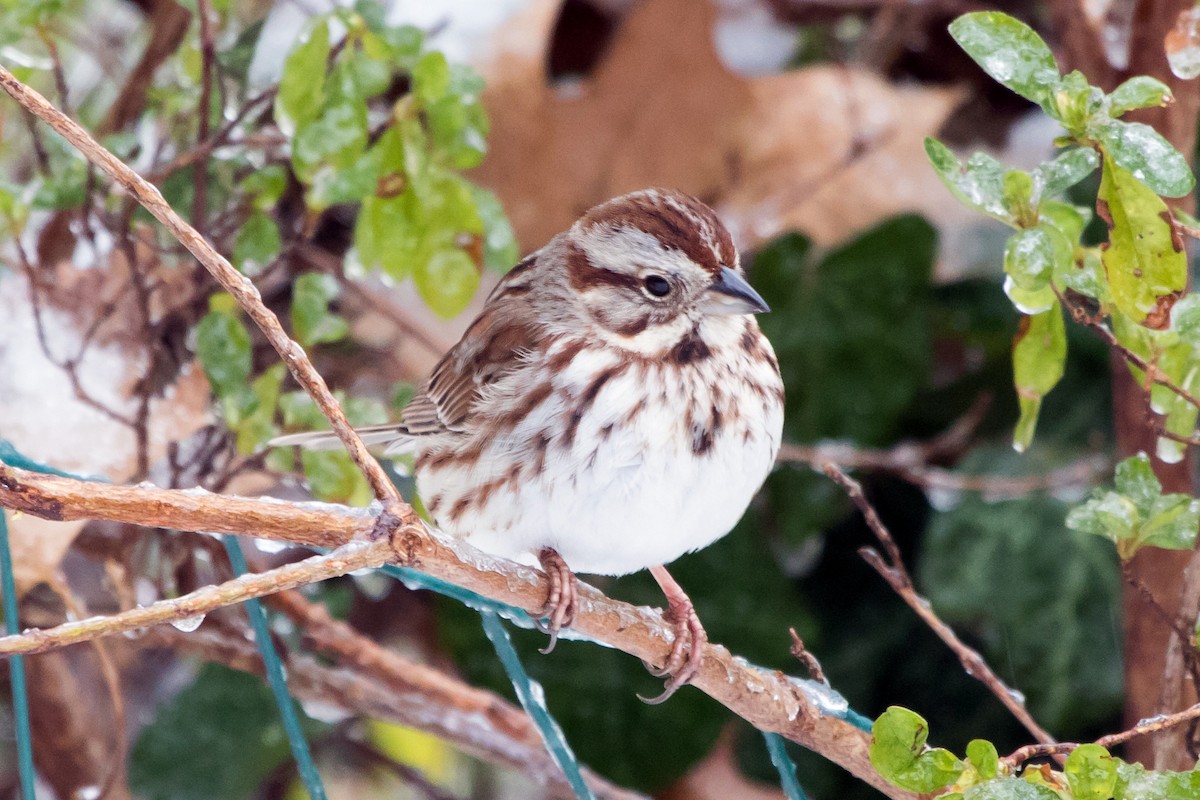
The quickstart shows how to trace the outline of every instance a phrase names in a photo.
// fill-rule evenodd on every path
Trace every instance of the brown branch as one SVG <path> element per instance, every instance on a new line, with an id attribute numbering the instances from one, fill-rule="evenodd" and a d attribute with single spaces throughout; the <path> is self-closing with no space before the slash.
<path id="1" fill-rule="evenodd" d="M 1200 702 L 1175 714 L 1162 715 L 1142 722 L 1124 731 L 1106 735 L 1096 739 L 1095 743 L 1109 749 L 1139 737 L 1175 728 L 1194 720 L 1200 719 Z M 1051 744 L 1034 744 L 1021 747 L 1001 760 L 1012 768 L 1032 758 L 1044 756 L 1066 754 L 1079 747 L 1079 743 L 1053 743 Z"/>
<path id="2" fill-rule="evenodd" d="M 208 139 L 213 74 L 215 61 L 215 50 L 208 0 L 197 0 L 197 12 L 200 42 L 201 64 L 201 84 L 198 103 L 197 136 L 197 143 L 201 144 Z M 193 166 L 193 182 L 194 190 L 192 223 L 201 236 L 206 234 L 207 202 L 207 180 L 208 164 L 207 159 L 198 159 Z"/>
<path id="3" fill-rule="evenodd" d="M 958 657 L 966 673 L 983 683 L 1023 726 L 1041 743 L 1054 743 L 1054 738 L 1034 720 L 1017 694 L 1006 685 L 977 651 L 965 644 L 950 627 L 938 617 L 927 600 L 916 592 L 893 538 L 864 494 L 860 485 L 834 464 L 828 463 L 823 466 L 823 471 L 844 489 L 861 513 L 888 555 L 888 562 L 873 548 L 863 547 L 858 552 L 889 584 L 904 601 Z"/>
<path id="4" fill-rule="evenodd" d="M 292 653 L 287 660 L 288 688 L 297 699 L 337 705 L 352 712 L 425 730 L 485 760 L 515 768 L 551 789 L 555 797 L 572 798 L 573 794 L 560 769 L 546 752 L 541 738 L 525 739 L 495 724 L 488 718 L 452 705 L 440 705 L 422 693 L 398 689 L 351 668 L 324 666 L 311 657 Z M 242 637 L 205 628 L 186 634 L 168 626 L 147 631 L 141 642 L 216 661 L 241 671 L 263 675 L 261 656 L 253 642 Z M 616 786 L 585 768 L 584 778 L 602 800 L 636 800 L 642 796 Z"/>
<path id="5" fill-rule="evenodd" d="M 272 524 L 270 535 L 292 541 L 327 541 L 334 536 L 360 536 L 374 524 L 371 519 L 344 507 L 318 504 L 295 504 L 162 489 L 118 487 L 38 474 L 0 465 L 0 505 L 55 519 L 90 517 L 188 529 L 261 536 L 258 520 Z M 870 735 L 822 709 L 819 699 L 810 696 L 808 684 L 780 673 L 751 666 L 719 645 L 705 645 L 702 668 L 692 684 L 762 730 L 777 732 L 837 763 L 892 798 L 910 798 L 914 796 L 886 783 L 868 761 Z M 358 565 L 386 560 L 421 571 L 494 600 L 537 614 L 544 605 L 548 587 L 542 572 L 491 557 L 458 540 L 428 533 L 420 522 L 402 522 L 389 537 L 360 546 Z M 572 628 L 575 633 L 653 663 L 663 663 L 669 653 L 673 630 L 660 613 L 610 599 L 590 586 L 580 585 L 580 609 Z M 278 572 L 246 577 L 165 603 L 187 605 L 181 609 L 161 608 L 150 618 L 145 609 L 131 612 L 146 615 L 125 623 L 141 625 L 194 614 L 212 605 L 194 600 L 197 594 L 213 599 L 217 592 L 231 602 L 299 585 L 302 581 L 292 571 L 281 581 Z M 0 638 L 0 652 L 24 652 L 63 638 L 53 629 Z M 75 623 L 70 642 L 114 633 L 111 624 L 102 619 Z M 358 568 L 345 562 L 318 574 L 314 569 L 304 578 L 315 579 Z"/>
<path id="6" fill-rule="evenodd" d="M 377 498 L 396 507 L 397 511 L 409 522 L 417 519 L 415 512 L 402 501 L 398 492 L 351 426 L 323 379 L 312 365 L 302 347 L 287 335 L 275 314 L 266 308 L 256 287 L 238 272 L 168 205 L 157 188 L 141 177 L 101 145 L 84 129 L 56 109 L 41 95 L 17 79 L 5 68 L 0 65 L 0 86 L 22 106 L 47 123 L 92 162 L 119 183 L 178 239 L 238 302 L 280 355 L 298 382 L 309 392 L 358 467 L 363 473 Z"/>

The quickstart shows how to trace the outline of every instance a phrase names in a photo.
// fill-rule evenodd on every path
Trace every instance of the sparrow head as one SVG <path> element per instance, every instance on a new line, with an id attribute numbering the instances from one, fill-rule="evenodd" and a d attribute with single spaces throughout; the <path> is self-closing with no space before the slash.
<path id="1" fill-rule="evenodd" d="M 730 234 L 710 207 L 692 197 L 672 190 L 648 189 L 619 197 L 590 209 L 564 236 L 566 280 L 586 315 L 607 332 L 623 337 L 668 336 L 693 329 L 704 317 L 753 314 L 768 311 L 767 305 L 746 281 Z"/>

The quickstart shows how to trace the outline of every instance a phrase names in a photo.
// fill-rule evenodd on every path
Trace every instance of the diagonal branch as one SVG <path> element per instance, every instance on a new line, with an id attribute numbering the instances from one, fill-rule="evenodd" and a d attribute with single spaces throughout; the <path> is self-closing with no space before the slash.
<path id="1" fill-rule="evenodd" d="M 293 504 L 271 499 L 256 500 L 195 492 L 114 486 L 40 474 L 0 465 L 0 505 L 51 519 L 90 517 L 187 529 L 272 537 L 300 543 L 365 536 L 378 521 L 346 507 L 317 504 Z M 887 784 L 869 763 L 870 735 L 841 718 L 823 687 L 751 665 L 717 644 L 707 644 L 700 673 L 692 684 L 761 730 L 776 732 L 835 762 L 892 798 L 913 798 L 911 794 Z M 362 557 L 355 567 L 343 561 L 344 572 L 382 560 L 412 568 L 471 591 L 487 599 L 536 613 L 543 607 L 548 587 L 542 572 L 489 556 L 458 540 L 427 531 L 421 523 L 402 522 L 390 534 L 353 550 Z M 580 585 L 580 611 L 571 629 L 574 633 L 653 663 L 663 663 L 669 653 L 673 630 L 659 612 L 610 599 L 591 586 Z M 0 638 L 0 652 L 27 651 L 58 635 L 62 627 Z M 294 574 L 275 572 L 238 579 L 259 593 L 297 586 Z M 70 630 L 71 642 L 113 634 L 100 618 L 83 630 Z M 182 603 L 190 615 L 200 611 L 193 594 L 167 602 Z M 231 601 L 236 602 L 252 594 L 243 584 Z M 257 519 L 270 523 L 270 531 L 255 527 Z M 138 494 L 146 499 L 141 510 L 135 505 Z M 320 575 L 336 573 L 331 564 Z M 218 586 L 204 591 L 229 591 Z"/>
<path id="2" fill-rule="evenodd" d="M 398 492 L 350 424 L 336 399 L 299 344 L 288 336 L 275 314 L 266 308 L 256 287 L 208 244 L 202 236 L 173 210 L 156 187 L 144 179 L 99 143 L 83 128 L 55 108 L 40 94 L 17 79 L 0 65 L 0 87 L 30 112 L 47 123 L 88 159 L 121 185 L 174 235 L 237 301 L 262 331 L 300 384 L 308 391 L 367 480 L 377 498 L 394 506 L 407 523 L 417 520 L 415 512 L 401 500 Z"/>

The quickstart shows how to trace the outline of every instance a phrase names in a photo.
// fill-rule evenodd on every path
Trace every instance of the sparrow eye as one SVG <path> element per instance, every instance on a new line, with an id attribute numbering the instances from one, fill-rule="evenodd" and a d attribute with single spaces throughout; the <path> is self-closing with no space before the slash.
<path id="1" fill-rule="evenodd" d="M 655 297 L 664 297 L 671 292 L 671 287 L 669 283 L 664 277 L 657 275 L 650 275 L 644 279 L 644 285 L 647 292 Z"/>

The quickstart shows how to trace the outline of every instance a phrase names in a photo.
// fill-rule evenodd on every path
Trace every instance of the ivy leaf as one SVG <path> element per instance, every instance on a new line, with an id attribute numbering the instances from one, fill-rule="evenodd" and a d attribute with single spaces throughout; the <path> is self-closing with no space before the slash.
<path id="1" fill-rule="evenodd" d="M 288 56 L 285 61 L 274 105 L 274 114 L 281 131 L 290 138 L 304 125 L 318 116 L 324 103 L 326 66 L 330 51 L 330 42 L 328 21 L 322 18 L 307 34 Z"/>
<path id="2" fill-rule="evenodd" d="M 307 273 L 297 278 L 293 286 L 291 314 L 293 328 L 298 341 L 304 348 L 317 344 L 337 341 L 345 337 L 349 329 L 347 321 L 329 310 L 329 302 L 338 295 L 337 283 L 331 275 L 319 273 Z"/>
<path id="3" fill-rule="evenodd" d="M 1184 156 L 1160 134 L 1148 125 L 1121 121 L 1113 121 L 1109 124 L 1096 128 L 1094 135 L 1106 154 L 1115 164 L 1131 174 L 1133 178 L 1149 187 L 1155 194 L 1170 197 L 1181 197 L 1189 193 L 1195 185 L 1195 180 L 1190 166 Z"/>
<path id="4" fill-rule="evenodd" d="M 950 33 L 962 49 L 992 78 L 1016 93 L 1036 103 L 1042 103 L 1048 99 L 1050 89 L 1059 77 L 1058 66 L 1050 49 L 1032 28 L 1004 13 L 992 11 L 968 13 L 957 18 L 949 27 Z"/>
<path id="5" fill-rule="evenodd" d="M 1102 251 L 1102 261 L 1107 275 L 1113 301 L 1119 310 L 1136 322 L 1141 322 L 1163 302 L 1173 301 L 1173 295 L 1185 288 L 1187 277 L 1187 259 L 1181 243 L 1177 239 L 1166 205 L 1155 192 L 1118 164 L 1106 152 L 1096 208 L 1110 228 L 1109 246 Z"/>
<path id="6" fill-rule="evenodd" d="M 277 256 L 283 246 L 276 222 L 267 214 L 257 210 L 249 216 L 237 234 L 232 254 L 232 262 L 237 269 L 247 276 L 257 275 Z"/>
<path id="7" fill-rule="evenodd" d="M 479 284 L 479 272 L 475 263 L 467 253 L 457 248 L 440 249 L 423 264 L 418 264 L 413 276 L 414 282 L 423 299 L 435 312 L 444 317 L 451 317 L 463 310 L 472 298 Z"/>
<path id="8" fill-rule="evenodd" d="M 222 295 L 214 295 L 210 300 L 210 311 L 198 323 L 196 331 L 196 354 L 217 397 L 227 396 L 244 389 L 252 368 L 250 335 L 244 325 L 232 310 L 227 310 L 221 303 Z M 231 300 L 227 294 L 224 299 Z"/>
<path id="9" fill-rule="evenodd" d="M 964 204 L 1007 224 L 1014 225 L 1014 219 L 1005 201 L 1004 184 L 1005 168 L 1000 162 L 984 153 L 975 153 L 964 165 L 951 150 L 939 141 L 928 136 L 925 141 L 926 153 L 933 167 L 949 190 Z"/>
<path id="10" fill-rule="evenodd" d="M 1152 77 L 1141 75 L 1130 78 L 1118 86 L 1109 96 L 1109 112 L 1112 117 L 1118 117 L 1131 110 L 1142 108 L 1165 106 L 1173 100 L 1171 91 L 1167 85 Z"/>
<path id="11" fill-rule="evenodd" d="M 953 783 L 963 771 L 963 764 L 947 750 L 926 748 L 928 728 L 924 719 L 913 711 L 892 705 L 873 723 L 870 750 L 870 761 L 879 773 L 891 783 L 914 792 L 923 793 L 934 792 Z"/>
<path id="12" fill-rule="evenodd" d="M 1013 447 L 1020 452 L 1025 450 L 1032 440 L 1043 397 L 1056 385 L 1063 375 L 1066 355 L 1066 335 L 1060 306 L 1056 299 L 1050 310 L 1036 315 L 1023 317 L 1013 345 L 1013 371 L 1020 412 L 1020 418 L 1014 432 Z"/>

